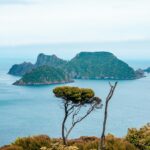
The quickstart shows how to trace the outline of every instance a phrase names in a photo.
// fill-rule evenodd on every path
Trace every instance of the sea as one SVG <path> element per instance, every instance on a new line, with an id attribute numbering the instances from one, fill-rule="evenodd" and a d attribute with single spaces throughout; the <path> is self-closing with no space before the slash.
<path id="1" fill-rule="evenodd" d="M 35 62 L 36 55 L 23 55 L 19 50 L 19 55 L 17 52 L 13 54 L 12 52 L 9 54 L 10 51 L 7 51 L 8 47 L 5 51 L 1 49 L 0 64 L 0 146 L 8 144 L 13 142 L 16 138 L 21 137 L 37 135 L 47 135 L 56 138 L 61 137 L 61 125 L 64 113 L 62 106 L 62 100 L 55 97 L 52 91 L 55 87 L 59 86 L 63 86 L 64 84 L 51 85 L 41 86 L 15 86 L 11 84 L 20 78 L 20 77 L 13 76 L 8 74 L 8 71 L 12 65 L 16 63 L 20 63 L 24 61 L 28 61 Z M 145 125 L 150 122 L 150 75 L 147 74 L 147 77 L 136 80 L 119 81 L 115 93 L 110 102 L 108 114 L 108 118 L 106 132 L 114 135 L 118 137 L 123 137 L 127 134 L 128 128 L 139 128 Z M 104 107 L 103 105 L 102 109 L 95 110 L 92 114 L 75 127 L 71 134 L 69 138 L 77 138 L 81 136 L 95 136 L 100 137 L 102 129 Z M 110 88 L 107 80 L 75 80 L 75 82 L 66 84 L 65 85 L 71 86 L 75 86 L 87 88 L 92 88 L 94 91 L 96 96 L 100 97 L 102 99 L 102 103 L 105 104 L 105 100 Z M 150 60 L 145 60 L 131 59 L 129 60 L 124 60 L 131 66 L 135 69 L 142 68 L 147 68 L 150 64 Z"/>

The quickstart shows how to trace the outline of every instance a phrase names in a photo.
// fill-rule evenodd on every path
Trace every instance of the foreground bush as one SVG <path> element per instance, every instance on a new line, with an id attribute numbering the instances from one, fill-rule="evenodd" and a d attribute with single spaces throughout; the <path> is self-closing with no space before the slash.
<path id="1" fill-rule="evenodd" d="M 52 143 L 51 148 L 43 147 L 39 150 L 80 150 L 75 146 L 65 146 L 58 143 L 54 144 L 53 145 Z"/>
<path id="2" fill-rule="evenodd" d="M 8 146 L 3 146 L 5 147 L 0 148 L 0 150 L 96 150 L 98 149 L 99 139 L 95 137 L 81 137 L 77 139 L 72 140 L 68 140 L 68 147 L 64 146 L 62 140 L 63 139 L 52 139 L 47 136 L 41 135 L 42 136 L 37 136 L 22 138 L 18 138 L 15 142 Z M 130 143 L 123 139 L 114 137 L 113 135 L 109 135 L 107 136 L 106 137 L 106 150 L 137 150 L 134 145 Z"/>
<path id="3" fill-rule="evenodd" d="M 5 146 L 1 148 L 0 149 L 1 150 L 23 150 L 23 148 L 19 146 L 13 145 L 8 145 L 10 146 Z"/>
<path id="4" fill-rule="evenodd" d="M 27 137 L 23 138 L 19 138 L 13 143 L 9 146 L 1 148 L 0 150 L 38 150 L 42 147 L 45 146 L 49 147 L 50 146 L 52 141 L 48 136 L 44 135 L 40 135 L 40 136 Z"/>
<path id="5" fill-rule="evenodd" d="M 138 150 L 136 147 L 124 139 L 120 138 L 116 138 L 112 135 L 108 135 L 106 138 L 106 150 Z"/>
<path id="6" fill-rule="evenodd" d="M 133 128 L 128 130 L 128 135 L 127 133 L 126 140 L 128 141 L 134 145 L 141 150 L 150 150 L 150 124 L 147 124 L 147 125 L 139 129 L 140 130 Z"/>

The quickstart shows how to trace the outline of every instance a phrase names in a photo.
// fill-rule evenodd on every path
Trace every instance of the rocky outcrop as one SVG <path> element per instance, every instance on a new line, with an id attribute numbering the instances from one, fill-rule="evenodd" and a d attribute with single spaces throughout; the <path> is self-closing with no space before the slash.
<path id="1" fill-rule="evenodd" d="M 21 76 L 31 71 L 34 67 L 35 66 L 31 63 L 29 62 L 25 62 L 21 64 L 16 64 L 12 66 L 8 73 L 9 74 L 19 76 Z"/>
<path id="2" fill-rule="evenodd" d="M 143 70 L 141 69 L 139 69 L 135 71 L 137 79 L 139 79 L 145 77 L 145 74 Z"/>
<path id="3" fill-rule="evenodd" d="M 55 55 L 45 55 L 41 53 L 41 54 L 38 55 L 37 60 L 35 64 L 29 63 L 23 62 L 25 63 L 13 65 L 9 71 L 8 74 L 20 76 L 22 76 L 27 73 L 31 71 L 32 69 L 42 66 L 49 66 L 57 68 L 61 68 L 65 66 L 67 63 L 68 62 L 59 58 Z"/>
<path id="4" fill-rule="evenodd" d="M 59 68 L 57 67 L 62 67 L 67 64 L 67 61 L 63 60 L 59 58 L 55 55 L 49 55 L 51 56 L 43 54 L 41 54 L 43 53 L 39 54 L 35 65 L 37 67 L 41 66 L 45 66 L 45 65 L 54 67 Z"/>

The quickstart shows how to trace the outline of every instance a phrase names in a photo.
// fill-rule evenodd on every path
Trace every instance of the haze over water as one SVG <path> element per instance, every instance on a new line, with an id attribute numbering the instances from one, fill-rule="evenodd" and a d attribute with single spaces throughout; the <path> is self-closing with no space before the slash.
<path id="1" fill-rule="evenodd" d="M 55 98 L 52 92 L 53 88 L 60 85 L 38 86 L 15 86 L 11 84 L 19 78 L 6 74 L 11 66 L 16 63 L 20 63 L 24 61 L 30 61 L 34 63 L 39 52 L 46 52 L 46 54 L 52 54 L 54 53 L 59 54 L 59 57 L 69 59 L 73 57 L 78 50 L 75 47 L 75 51 L 70 52 L 68 47 L 63 47 L 63 52 L 60 51 L 60 48 L 53 47 L 54 50 L 52 50 L 47 47 L 36 50 L 34 50 L 38 47 L 30 47 L 31 52 L 24 50 L 28 47 L 20 47 L 12 52 L 10 48 L 4 49 L 0 49 L 1 56 L 0 57 L 0 145 L 8 144 L 14 140 L 18 137 L 28 136 L 31 135 L 46 134 L 52 137 L 61 137 L 61 124 L 63 116 L 63 111 L 61 108 L 61 100 Z M 149 110 L 150 102 L 150 76 L 138 80 L 128 81 L 119 81 L 119 83 L 114 96 L 110 103 L 108 123 L 107 129 L 107 133 L 111 133 L 117 136 L 122 137 L 127 133 L 127 129 L 133 127 L 140 127 L 144 125 L 150 121 L 150 108 Z M 96 111 L 75 128 L 69 138 L 74 138 L 86 135 L 89 136 L 100 136 L 101 132 L 100 133 L 103 119 L 103 109 Z M 95 94 L 103 99 L 103 104 L 105 98 L 108 93 L 109 89 L 108 81 L 96 80 L 75 80 L 75 82 L 66 85 L 72 86 L 85 87 L 92 88 L 95 92 Z M 134 58 L 129 60 L 124 58 L 124 60 L 136 69 L 139 68 L 147 68 L 150 64 L 150 60 L 139 60 Z M 90 48 L 95 50 L 95 48 L 90 47 L 84 51 L 88 51 Z M 119 58 L 121 57 L 117 55 Z"/>

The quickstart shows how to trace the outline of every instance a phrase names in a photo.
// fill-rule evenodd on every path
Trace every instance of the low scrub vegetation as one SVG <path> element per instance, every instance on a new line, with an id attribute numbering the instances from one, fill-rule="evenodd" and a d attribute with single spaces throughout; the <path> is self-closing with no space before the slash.
<path id="1" fill-rule="evenodd" d="M 40 136 L 36 136 L 20 138 L 16 139 L 12 144 L 1 147 L 0 150 L 98 150 L 99 145 L 100 143 L 100 139 L 96 137 L 81 137 L 77 139 L 72 139 L 68 140 L 68 144 L 66 147 L 63 143 L 63 141 L 61 138 L 57 139 L 51 138 L 46 135 L 38 135 Z M 107 135 L 105 139 L 105 150 L 150 150 L 150 124 L 147 124 L 147 125 L 139 129 L 132 128 L 128 130 L 128 131 L 127 135 L 123 138 L 118 138 L 110 134 Z"/>
<path id="2" fill-rule="evenodd" d="M 150 150 L 150 124 L 147 124 L 147 125 L 139 129 L 133 128 L 128 130 L 128 135 L 127 133 L 126 140 L 128 141 L 134 145 L 141 150 Z"/>
<path id="3" fill-rule="evenodd" d="M 99 142 L 99 138 L 95 137 L 81 137 L 77 139 L 69 140 L 68 141 L 68 146 L 64 146 L 63 144 L 63 140 L 61 139 L 52 139 L 45 135 L 40 135 L 42 136 L 35 136 L 31 137 L 19 138 L 14 142 L 11 144 L 7 146 L 0 148 L 0 150 L 97 150 L 98 148 Z M 139 149 L 135 147 L 134 144 L 132 144 L 125 139 L 119 138 L 117 138 L 112 135 L 107 135 L 106 138 L 106 145 L 105 149 L 108 150 L 137 150 Z"/>

